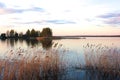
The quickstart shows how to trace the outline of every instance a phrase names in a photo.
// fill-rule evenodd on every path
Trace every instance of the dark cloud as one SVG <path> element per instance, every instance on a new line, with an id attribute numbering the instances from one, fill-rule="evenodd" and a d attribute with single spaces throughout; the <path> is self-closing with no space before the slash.
<path id="1" fill-rule="evenodd" d="M 73 21 L 61 20 L 46 20 L 45 22 L 49 23 L 58 24 L 74 24 L 77 23 Z"/>

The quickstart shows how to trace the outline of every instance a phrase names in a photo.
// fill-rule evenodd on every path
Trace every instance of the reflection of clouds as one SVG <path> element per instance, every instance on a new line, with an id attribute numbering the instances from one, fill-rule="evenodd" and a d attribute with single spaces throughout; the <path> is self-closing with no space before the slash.
<path id="1" fill-rule="evenodd" d="M 66 47 L 70 49 L 79 51 L 79 53 L 81 49 L 82 51 L 83 45 L 84 47 L 87 43 L 95 45 L 101 44 L 104 45 L 111 47 L 115 46 L 118 47 L 119 47 L 120 43 L 120 38 L 114 37 L 115 38 L 107 37 L 108 38 L 102 37 L 86 37 L 86 39 L 71 39 L 65 40 L 67 39 L 62 39 L 58 41 L 57 40 L 53 42 L 56 43 L 58 42 L 59 44 L 63 44 L 63 47 Z"/>

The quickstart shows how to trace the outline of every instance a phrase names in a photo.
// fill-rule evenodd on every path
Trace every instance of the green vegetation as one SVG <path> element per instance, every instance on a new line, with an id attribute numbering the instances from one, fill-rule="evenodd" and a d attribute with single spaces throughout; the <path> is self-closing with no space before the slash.
<path id="1" fill-rule="evenodd" d="M 43 28 L 42 33 L 41 31 L 41 36 L 44 37 L 52 37 L 52 30 L 49 28 Z"/>
<path id="2" fill-rule="evenodd" d="M 36 31 L 35 29 L 30 30 L 28 29 L 24 35 L 22 32 L 20 33 L 17 32 L 12 29 L 12 30 L 5 32 L 7 33 L 2 33 L 0 37 L 0 39 L 14 38 L 19 38 L 28 39 L 38 37 L 52 37 L 52 30 L 49 28 L 43 28 L 42 32 L 40 34 L 40 31 Z"/>

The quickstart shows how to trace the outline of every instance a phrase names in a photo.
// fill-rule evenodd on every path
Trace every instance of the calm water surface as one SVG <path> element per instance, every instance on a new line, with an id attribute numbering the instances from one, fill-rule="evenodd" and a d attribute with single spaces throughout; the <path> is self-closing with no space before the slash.
<path id="1" fill-rule="evenodd" d="M 86 63 L 85 60 L 84 49 L 85 51 L 85 46 L 88 45 L 88 46 L 93 45 L 98 46 L 96 45 L 103 46 L 113 48 L 115 48 L 120 49 L 120 37 L 86 37 L 86 39 L 65 39 L 53 40 L 47 44 L 45 43 L 47 42 L 42 43 L 41 41 L 37 41 L 31 40 L 32 41 L 18 40 L 0 40 L 0 54 L 1 58 L 8 50 L 13 50 L 19 48 L 25 49 L 26 50 L 32 47 L 36 48 L 40 48 L 44 50 L 44 49 L 46 50 L 51 49 L 55 46 L 52 45 L 55 44 L 62 45 L 60 49 L 63 49 L 68 50 L 67 54 L 64 55 L 65 59 L 69 62 L 67 62 L 71 68 L 76 67 L 74 66 L 79 66 L 79 63 L 84 65 Z M 84 70 L 85 71 L 81 70 L 77 70 L 71 69 L 70 73 L 65 75 L 68 76 L 65 78 L 71 78 L 67 80 L 77 79 L 76 80 L 82 79 L 81 80 L 94 80 L 94 78 L 92 79 L 90 74 L 88 76 L 87 74 L 88 78 L 89 79 L 85 78 L 85 77 L 88 72 Z M 119 80 L 118 78 L 116 79 L 114 78 L 112 79 Z M 98 79 L 101 80 L 105 78 L 100 78 L 102 79 Z M 108 80 L 110 79 L 108 78 L 107 78 Z M 70 76 L 73 75 L 75 76 Z"/>
<path id="2" fill-rule="evenodd" d="M 84 50 L 86 49 L 83 47 L 89 44 L 90 45 L 100 45 L 114 48 L 118 48 L 119 50 L 120 46 L 120 37 L 88 37 L 85 39 L 66 39 L 52 40 L 52 41 L 48 43 L 48 41 L 43 43 L 41 41 L 33 40 L 29 41 L 23 40 L 17 40 L 19 39 L 15 40 L 14 39 L 8 40 L 0 40 L 0 54 L 1 58 L 4 54 L 6 54 L 7 51 L 12 50 L 19 48 L 21 48 L 26 50 L 32 47 L 37 48 L 45 49 L 47 48 L 51 49 L 53 48 L 52 44 L 55 44 L 62 45 L 62 48 L 68 50 L 67 58 L 70 58 L 69 62 L 72 64 L 76 63 L 77 60 L 78 62 L 78 58 L 83 64 L 85 63 L 84 60 Z"/>
<path id="3" fill-rule="evenodd" d="M 92 44 L 99 45 L 97 44 L 105 45 L 109 47 L 120 47 L 119 44 L 120 46 L 120 37 L 88 37 L 85 39 L 66 39 L 52 40 L 52 43 L 55 43 L 62 44 L 63 47 L 72 51 L 76 51 L 81 52 L 82 48 L 88 44 Z M 29 41 L 21 40 L 0 40 L 0 52 L 1 50 L 0 54 L 4 53 L 6 50 L 18 48 L 20 47 L 26 49 L 33 46 L 34 47 L 38 47 L 43 48 L 43 44 L 39 41 L 35 41 L 33 40 Z"/>

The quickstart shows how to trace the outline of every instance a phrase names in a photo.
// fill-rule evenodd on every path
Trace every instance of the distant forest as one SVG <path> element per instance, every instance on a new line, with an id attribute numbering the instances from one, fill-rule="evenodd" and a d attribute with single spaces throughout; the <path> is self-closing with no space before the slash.
<path id="1" fill-rule="evenodd" d="M 19 33 L 17 32 L 13 29 L 12 29 L 9 31 L 10 30 L 6 31 L 6 33 L 1 33 L 0 35 L 0 39 L 5 39 L 14 38 L 18 38 L 29 39 L 37 37 L 52 37 L 53 33 L 52 34 L 52 29 L 51 29 L 47 27 L 48 28 L 43 28 L 41 32 L 38 30 L 37 31 L 34 29 L 30 30 L 28 29 L 24 35 L 23 32 Z"/>

